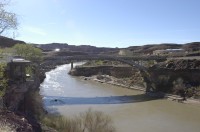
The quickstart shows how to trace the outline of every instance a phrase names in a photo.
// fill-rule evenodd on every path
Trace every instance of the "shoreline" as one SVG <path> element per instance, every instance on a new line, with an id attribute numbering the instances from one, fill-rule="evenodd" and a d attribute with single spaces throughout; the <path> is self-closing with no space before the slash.
<path id="1" fill-rule="evenodd" d="M 184 98 L 178 95 L 171 94 L 160 92 L 156 93 L 145 93 L 148 95 L 146 96 L 161 98 L 172 101 L 185 104 L 189 104 L 200 105 L 200 100 L 198 99 L 190 98 L 186 98 L 184 101 Z M 90 77 L 80 76 L 79 78 L 86 81 L 92 81 L 96 82 L 103 83 L 111 85 L 118 86 L 120 87 L 129 89 L 134 90 L 146 92 L 145 88 L 144 87 L 140 87 L 135 85 L 136 86 L 127 86 L 119 83 L 115 83 L 112 79 L 112 81 L 108 81 L 97 79 L 97 76 L 99 75 L 94 75 Z M 113 79 L 115 77 L 109 76 L 110 77 Z"/>
<path id="2" fill-rule="evenodd" d="M 109 81 L 97 79 L 97 76 L 99 75 L 94 75 L 90 77 L 80 76 L 80 78 L 87 81 L 87 80 L 96 81 L 94 82 L 104 83 L 112 85 L 117 86 L 124 88 L 136 90 L 143 91 L 145 92 L 146 91 L 145 88 L 138 86 L 134 85 L 136 86 L 129 86 L 122 84 L 114 82 L 115 81 L 117 81 L 113 79 L 117 79 L 112 76 L 108 76 L 111 77 L 109 78 L 113 80 Z M 109 77 L 106 75 L 105 75 L 105 76 Z"/>

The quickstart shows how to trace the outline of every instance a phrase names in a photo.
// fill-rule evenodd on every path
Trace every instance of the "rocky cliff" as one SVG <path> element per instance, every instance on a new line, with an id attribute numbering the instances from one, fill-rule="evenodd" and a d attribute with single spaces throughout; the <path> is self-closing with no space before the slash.
<path id="1" fill-rule="evenodd" d="M 84 76 L 88 77 L 93 75 L 104 74 L 112 76 L 118 78 L 124 78 L 131 77 L 134 72 L 134 68 L 133 68 L 129 66 L 93 66 L 95 67 L 90 66 L 86 67 L 88 66 L 84 67 L 77 67 L 73 69 L 68 73 L 75 76 Z"/>
<path id="2" fill-rule="evenodd" d="M 7 118 L 2 118 L 0 119 L 0 123 L 6 122 L 8 126 L 12 128 L 17 131 L 38 132 L 42 131 L 39 123 L 37 122 L 36 117 L 40 113 L 36 113 L 39 111 L 44 112 L 43 105 L 38 103 L 40 102 L 41 104 L 40 96 L 36 96 L 34 95 L 39 95 L 39 88 L 41 81 L 41 79 L 37 67 L 35 67 L 34 74 L 33 76 L 25 81 L 10 81 L 6 90 L 6 92 L 3 98 L 5 107 L 7 109 L 1 110 L 0 111 L 0 116 L 3 117 L 5 116 Z M 36 100 L 40 100 L 37 103 Z"/>
<path id="3" fill-rule="evenodd" d="M 160 91 L 170 93 L 178 94 L 184 96 L 196 96 L 194 95 L 198 92 L 195 90 L 199 90 L 198 88 L 200 85 L 200 60 L 170 60 L 163 63 L 159 63 L 156 65 L 155 65 L 148 70 L 149 73 L 151 78 L 151 84 L 153 88 L 152 90 L 155 91 Z"/>

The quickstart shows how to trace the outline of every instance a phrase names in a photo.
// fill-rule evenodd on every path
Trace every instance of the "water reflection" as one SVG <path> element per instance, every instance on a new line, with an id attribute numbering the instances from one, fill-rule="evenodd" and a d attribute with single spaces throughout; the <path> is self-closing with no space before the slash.
<path id="1" fill-rule="evenodd" d="M 69 97 L 51 96 L 45 96 L 44 100 L 45 106 L 63 105 L 76 105 L 93 104 L 116 104 L 131 103 L 142 102 L 146 101 L 155 100 L 156 98 L 149 97 L 144 94 L 139 94 L 141 95 L 136 95 L 122 96 L 118 96 L 100 97 Z"/>

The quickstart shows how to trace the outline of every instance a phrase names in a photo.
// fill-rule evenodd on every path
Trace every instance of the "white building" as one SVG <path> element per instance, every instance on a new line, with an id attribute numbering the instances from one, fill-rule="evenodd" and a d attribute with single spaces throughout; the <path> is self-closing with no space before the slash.
<path id="1" fill-rule="evenodd" d="M 163 50 L 157 50 L 153 51 L 153 55 L 168 55 L 172 54 L 173 55 L 177 54 L 181 54 L 185 53 L 185 50 L 183 49 L 167 49 Z"/>

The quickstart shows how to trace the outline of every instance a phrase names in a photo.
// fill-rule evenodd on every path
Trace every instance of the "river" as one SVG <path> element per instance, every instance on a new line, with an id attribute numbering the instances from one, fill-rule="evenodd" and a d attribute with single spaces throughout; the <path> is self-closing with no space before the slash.
<path id="1" fill-rule="evenodd" d="M 66 64 L 58 67 L 51 71 L 46 73 L 46 78 L 40 87 L 43 98 L 44 103 L 46 108 L 49 112 L 58 113 L 64 116 L 73 116 L 90 109 L 101 111 L 109 115 L 113 120 L 116 128 L 118 132 L 183 132 L 200 132 L 200 105 L 184 104 L 175 102 L 164 99 L 156 99 L 150 98 L 145 96 L 143 92 L 110 85 L 92 81 L 87 81 L 78 77 L 74 77 L 67 74 L 70 69 L 70 65 Z"/>

